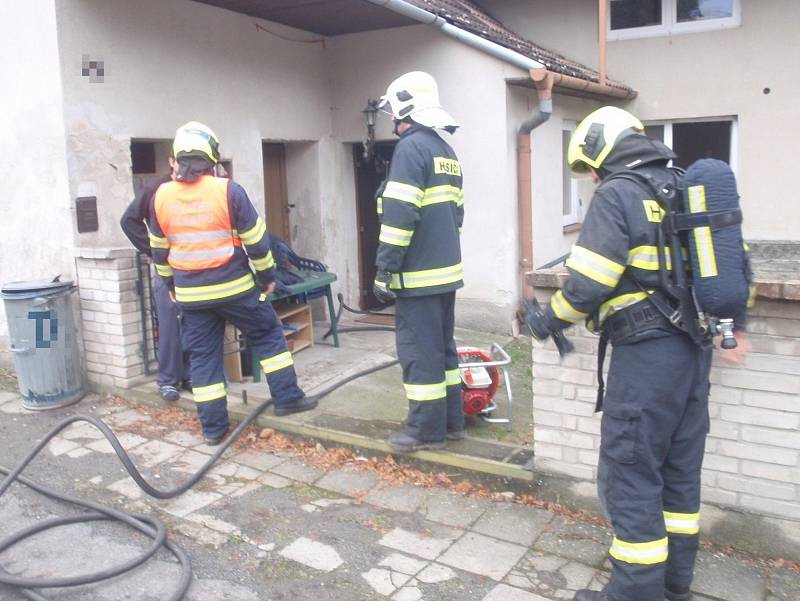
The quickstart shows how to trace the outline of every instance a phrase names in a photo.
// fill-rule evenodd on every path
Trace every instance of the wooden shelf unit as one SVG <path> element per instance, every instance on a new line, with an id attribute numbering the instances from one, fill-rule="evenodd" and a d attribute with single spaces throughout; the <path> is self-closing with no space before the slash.
<path id="1" fill-rule="evenodd" d="M 295 353 L 314 345 L 312 313 L 310 305 L 304 304 L 284 304 L 276 303 L 274 308 L 282 323 L 292 326 L 293 330 L 284 329 L 284 334 L 290 352 Z M 239 351 L 241 334 L 232 324 L 226 324 L 224 348 L 225 352 L 224 361 L 226 377 L 232 382 L 244 382 L 242 360 L 242 355 Z M 259 367 L 255 364 L 254 369 Z"/>
<path id="2" fill-rule="evenodd" d="M 286 325 L 291 326 L 292 330 L 284 329 L 284 333 L 291 352 L 294 353 L 314 345 L 313 326 L 311 308 L 309 304 L 288 304 L 286 305 L 276 305 L 275 310 L 282 322 Z"/>

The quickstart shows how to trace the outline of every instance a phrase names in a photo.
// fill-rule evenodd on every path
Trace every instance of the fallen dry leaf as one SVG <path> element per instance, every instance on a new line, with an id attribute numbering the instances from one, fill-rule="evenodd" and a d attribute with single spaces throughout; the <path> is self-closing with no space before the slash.
<path id="1" fill-rule="evenodd" d="M 548 502 L 528 494 L 515 495 L 512 499 L 500 492 L 495 492 L 483 485 L 463 480 L 456 483 L 445 472 L 429 473 L 407 465 L 400 465 L 391 454 L 380 457 L 364 457 L 347 448 L 327 448 L 318 442 L 300 439 L 292 439 L 270 428 L 257 429 L 250 426 L 232 447 L 238 450 L 262 450 L 281 455 L 292 455 L 311 465 L 326 471 L 341 469 L 372 472 L 391 485 L 407 485 L 429 488 L 443 488 L 468 497 L 515 503 L 546 510 L 562 516 L 567 523 L 581 522 L 608 527 L 606 520 L 584 511 L 571 509 L 559 503 Z M 118 397 L 111 397 L 111 402 L 138 411 L 151 417 L 149 422 L 134 422 L 122 430 L 154 438 L 162 436 L 165 425 L 171 431 L 182 431 L 199 432 L 199 424 L 195 415 L 176 407 L 149 407 Z M 720 553 L 727 556 L 734 556 L 755 566 L 787 569 L 800 573 L 800 563 L 782 559 L 769 559 L 752 556 L 730 547 L 722 547 L 705 542 L 701 546 L 711 553 Z M 362 505 L 367 493 L 356 495 L 353 504 Z"/>

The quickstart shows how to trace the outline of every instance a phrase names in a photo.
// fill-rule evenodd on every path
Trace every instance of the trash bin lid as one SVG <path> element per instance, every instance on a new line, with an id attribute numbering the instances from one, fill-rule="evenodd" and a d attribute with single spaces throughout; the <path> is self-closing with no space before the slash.
<path id="1" fill-rule="evenodd" d="M 71 280 L 60 281 L 61 276 L 59 275 L 47 280 L 39 280 L 16 282 L 10 282 L 2 285 L 0 291 L 3 297 L 12 297 L 18 295 L 34 293 L 45 294 L 51 294 L 57 292 L 62 289 L 71 288 L 75 282 Z"/>

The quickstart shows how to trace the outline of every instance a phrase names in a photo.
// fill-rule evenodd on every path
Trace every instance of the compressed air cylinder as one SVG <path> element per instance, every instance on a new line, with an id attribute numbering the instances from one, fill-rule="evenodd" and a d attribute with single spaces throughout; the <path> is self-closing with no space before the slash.
<path id="1" fill-rule="evenodd" d="M 740 222 L 718 228 L 703 225 L 702 213 L 713 214 L 740 208 L 735 175 L 727 163 L 716 159 L 701 159 L 689 166 L 684 177 L 684 210 L 691 215 L 696 215 L 697 219 L 689 218 L 689 224 L 699 224 L 689 229 L 687 235 L 696 297 L 704 312 L 719 318 L 734 318 L 745 311 L 749 293 L 748 272 L 748 261 Z"/>

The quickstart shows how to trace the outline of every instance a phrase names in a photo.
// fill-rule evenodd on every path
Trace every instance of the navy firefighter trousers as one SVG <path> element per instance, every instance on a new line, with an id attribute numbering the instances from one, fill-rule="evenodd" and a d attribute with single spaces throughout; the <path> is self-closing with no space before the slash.
<path id="1" fill-rule="evenodd" d="M 461 397 L 461 383 L 456 346 L 454 339 L 454 320 L 455 292 L 448 293 L 411 297 L 398 297 L 396 303 L 396 346 L 403 373 L 403 382 L 409 404 L 409 410 L 405 426 L 406 433 L 418 440 L 426 442 L 444 442 L 447 432 L 464 431 L 463 403 Z"/>
<path id="2" fill-rule="evenodd" d="M 664 601 L 665 590 L 677 594 L 689 593 L 698 546 L 701 471 L 705 442 L 709 427 L 708 399 L 711 350 L 698 348 L 686 335 L 662 333 L 660 337 L 614 346 L 601 425 L 601 445 L 598 469 L 598 491 L 601 502 L 615 533 L 610 551 L 612 572 L 604 593 L 609 601 Z"/>
<path id="3" fill-rule="evenodd" d="M 158 373 L 157 382 L 158 386 L 174 386 L 179 389 L 183 381 L 190 380 L 190 366 L 189 353 L 184 350 L 182 340 L 181 314 L 180 309 L 176 302 L 170 298 L 170 289 L 164 279 L 154 273 L 151 281 L 153 289 L 154 302 L 158 323 Z"/>
<path id="4" fill-rule="evenodd" d="M 183 308 L 184 338 L 191 356 L 192 390 L 203 432 L 206 437 L 216 437 L 225 432 L 229 426 L 223 362 L 224 331 L 226 320 L 243 332 L 251 349 L 257 354 L 276 407 L 292 404 L 304 396 L 303 391 L 299 388 L 291 354 L 288 350 L 281 323 L 269 301 L 258 302 L 260 291 L 255 288 L 243 296 L 217 305 L 200 308 Z"/>

